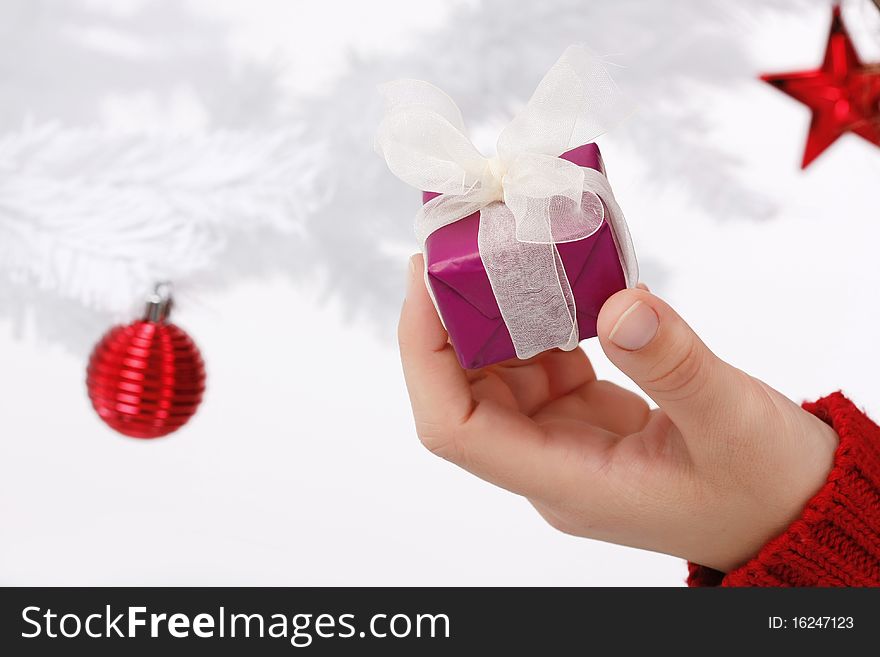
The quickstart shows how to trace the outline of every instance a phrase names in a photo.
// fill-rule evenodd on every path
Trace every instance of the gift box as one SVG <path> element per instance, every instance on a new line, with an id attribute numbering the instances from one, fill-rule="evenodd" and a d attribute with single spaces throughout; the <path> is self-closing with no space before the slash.
<path id="1" fill-rule="evenodd" d="M 627 225 L 609 184 L 595 138 L 629 112 L 601 61 L 582 46 L 570 46 L 544 77 L 526 106 L 498 136 L 495 156 L 485 157 L 468 138 L 461 112 L 449 96 L 426 81 L 400 80 L 383 85 L 385 115 L 377 131 L 376 148 L 396 177 L 423 191 L 423 205 L 415 220 L 415 233 L 425 255 L 427 285 L 462 367 L 473 369 L 513 358 L 526 359 L 549 349 L 574 350 L 579 341 L 596 335 L 597 316 L 607 297 L 639 280 L 637 264 Z"/>
<path id="2" fill-rule="evenodd" d="M 478 368 L 516 357 L 511 335 L 503 319 L 478 249 L 479 213 L 475 213 L 433 232 L 427 239 L 425 251 L 427 278 L 437 307 L 460 363 L 466 369 Z M 596 324 L 599 311 L 607 298 L 626 287 L 624 272 L 611 225 L 605 220 L 593 235 L 581 240 L 556 244 L 574 296 L 579 338 L 584 339 L 597 336 Z M 599 148 L 592 143 L 571 150 L 560 157 L 575 164 L 605 173 Z M 424 202 L 436 197 L 437 193 L 423 192 Z"/>

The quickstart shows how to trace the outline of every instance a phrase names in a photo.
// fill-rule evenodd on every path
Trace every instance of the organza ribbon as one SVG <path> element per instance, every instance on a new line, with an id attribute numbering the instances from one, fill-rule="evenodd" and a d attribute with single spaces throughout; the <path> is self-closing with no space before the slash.
<path id="1" fill-rule="evenodd" d="M 522 112 L 502 131 L 497 142 L 497 157 L 485 158 L 467 138 L 460 110 L 447 94 L 427 82 L 403 79 L 380 86 L 386 109 L 376 137 L 376 148 L 394 174 L 415 188 L 441 194 L 423 205 L 415 219 L 415 232 L 423 250 L 430 233 L 479 211 L 478 249 L 503 318 L 521 360 L 555 347 L 570 351 L 579 343 L 575 301 L 556 244 L 589 238 L 608 220 L 620 256 L 627 286 L 636 285 L 638 274 L 633 247 L 623 215 L 603 174 L 559 158 L 562 153 L 592 141 L 628 113 L 612 80 L 601 63 L 582 46 L 570 46 L 547 73 Z"/>

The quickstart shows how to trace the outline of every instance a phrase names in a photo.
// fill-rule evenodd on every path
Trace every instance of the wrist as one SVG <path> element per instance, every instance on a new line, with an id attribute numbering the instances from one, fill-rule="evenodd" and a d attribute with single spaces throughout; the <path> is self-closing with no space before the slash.
<path id="1" fill-rule="evenodd" d="M 880 545 L 877 501 L 880 497 L 880 428 L 851 402 L 838 392 L 812 403 L 805 403 L 803 408 L 832 427 L 839 438 L 832 468 L 820 490 L 809 500 L 797 519 L 780 534 L 761 547 L 757 555 L 742 566 L 725 574 L 695 563 L 689 564 L 688 585 L 694 586 L 880 586 Z"/>
<path id="2" fill-rule="evenodd" d="M 736 508 L 729 517 L 738 519 L 735 523 L 723 522 L 717 534 L 721 540 L 717 552 L 698 562 L 722 573 L 731 572 L 753 559 L 768 542 L 784 533 L 801 515 L 809 502 L 825 485 L 832 470 L 839 439 L 834 428 L 812 415 L 797 407 L 797 429 L 786 433 L 766 436 L 765 440 L 772 440 L 785 447 L 767 462 L 750 470 L 759 476 L 757 484 L 747 476 L 747 485 L 736 484 L 740 487 L 740 495 L 734 496 Z"/>

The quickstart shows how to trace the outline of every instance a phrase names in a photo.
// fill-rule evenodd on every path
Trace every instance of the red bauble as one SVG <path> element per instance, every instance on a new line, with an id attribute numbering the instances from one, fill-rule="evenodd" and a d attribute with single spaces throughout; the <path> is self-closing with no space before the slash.
<path id="1" fill-rule="evenodd" d="M 155 438 L 167 435 L 183 426 L 195 413 L 201 401 L 205 387 L 204 363 L 196 345 L 185 332 L 173 324 L 146 319 L 110 329 L 96 346 L 90 358 L 87 376 L 88 394 L 97 413 L 110 427 L 127 436 L 138 438 Z"/>
<path id="2" fill-rule="evenodd" d="M 867 66 L 861 62 L 841 17 L 840 5 L 834 5 L 832 23 L 823 64 L 817 70 L 760 76 L 764 80 L 812 109 L 812 119 L 802 165 L 804 169 L 820 154 L 847 131 L 855 134 L 880 147 L 880 66 Z"/>

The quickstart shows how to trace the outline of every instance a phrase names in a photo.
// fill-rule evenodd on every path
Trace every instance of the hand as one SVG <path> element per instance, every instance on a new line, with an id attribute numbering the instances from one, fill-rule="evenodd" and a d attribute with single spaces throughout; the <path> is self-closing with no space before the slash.
<path id="1" fill-rule="evenodd" d="M 672 554 L 726 572 L 742 564 L 798 517 L 805 503 L 823 485 L 831 468 L 838 438 L 830 427 L 776 391 L 716 357 L 668 305 L 645 289 L 628 289 L 615 294 L 603 305 L 598 322 L 599 339 L 606 355 L 660 407 L 653 411 L 639 395 L 597 378 L 583 351 L 549 351 L 525 361 L 514 360 L 471 372 L 461 368 L 425 288 L 422 256 L 413 256 L 399 330 L 401 356 L 419 437 L 427 449 L 484 479 L 526 497 L 553 527 L 571 534 Z"/>

